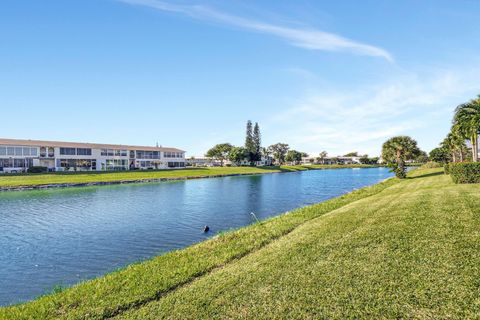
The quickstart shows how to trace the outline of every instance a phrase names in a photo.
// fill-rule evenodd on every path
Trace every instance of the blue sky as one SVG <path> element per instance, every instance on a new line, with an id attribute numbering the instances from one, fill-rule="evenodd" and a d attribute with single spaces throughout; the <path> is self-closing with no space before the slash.
<path id="1" fill-rule="evenodd" d="M 245 122 L 249 119 L 260 122 L 264 145 L 285 141 L 293 148 L 313 154 L 326 150 L 332 155 L 355 151 L 378 156 L 383 141 L 394 135 L 405 134 L 413 136 L 424 150 L 432 150 L 448 131 L 454 106 L 480 94 L 480 22 L 480 1 L 469 0 L 449 1 L 305 1 L 268 0 L 260 1 L 221 1 L 91 0 L 63 1 L 3 0 L 0 5 L 0 137 L 153 145 L 157 142 L 162 145 L 183 148 L 190 155 L 200 156 L 213 144 L 226 142 L 243 145 Z"/>

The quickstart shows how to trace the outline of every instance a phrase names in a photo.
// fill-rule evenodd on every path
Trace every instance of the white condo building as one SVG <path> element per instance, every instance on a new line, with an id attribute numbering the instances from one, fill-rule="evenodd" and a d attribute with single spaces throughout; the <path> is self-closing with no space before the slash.
<path id="1" fill-rule="evenodd" d="M 163 169 L 185 167 L 185 151 L 175 148 L 119 145 L 109 144 L 84 143 L 34 140 L 5 139 L 0 139 L 0 172 L 24 172 L 30 167 L 35 166 L 46 167 L 50 171 L 96 171 L 119 170 L 152 169 Z"/>

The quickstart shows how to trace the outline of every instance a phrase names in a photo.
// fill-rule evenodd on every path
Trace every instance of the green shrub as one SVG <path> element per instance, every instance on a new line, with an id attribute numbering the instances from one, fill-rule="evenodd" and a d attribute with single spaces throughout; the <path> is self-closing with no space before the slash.
<path id="1" fill-rule="evenodd" d="M 453 182 L 458 183 L 480 183 L 480 163 L 473 162 L 469 163 L 449 163 L 448 170 L 452 178 Z"/>
<path id="2" fill-rule="evenodd" d="M 444 166 L 444 173 L 447 175 L 451 174 L 450 173 L 450 163 L 445 163 Z"/>
<path id="3" fill-rule="evenodd" d="M 442 164 L 434 161 L 430 161 L 426 163 L 421 166 L 421 168 L 427 169 L 432 168 L 438 168 L 442 167 Z"/>
<path id="4" fill-rule="evenodd" d="M 28 168 L 27 172 L 30 173 L 43 173 L 48 171 L 48 169 L 47 167 L 39 166 L 33 166 L 29 168 Z"/>

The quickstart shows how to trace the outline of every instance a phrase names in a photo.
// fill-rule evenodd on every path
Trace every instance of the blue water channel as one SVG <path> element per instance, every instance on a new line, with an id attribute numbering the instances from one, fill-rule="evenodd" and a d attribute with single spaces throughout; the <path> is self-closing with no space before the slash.
<path id="1" fill-rule="evenodd" d="M 223 230 L 240 227 L 253 223 L 252 211 L 261 220 L 299 207 L 320 202 L 377 182 L 392 176 L 388 168 L 367 168 L 363 169 L 334 169 L 272 174 L 205 179 L 169 182 L 12 192 L 0 192 L 0 305 L 7 305 L 29 300 L 51 291 L 55 286 L 68 286 L 83 280 L 99 276 L 133 262 L 146 259 L 173 249 L 181 248 L 206 239 Z M 206 225 L 210 225 L 210 232 L 205 234 L 202 229 Z"/>

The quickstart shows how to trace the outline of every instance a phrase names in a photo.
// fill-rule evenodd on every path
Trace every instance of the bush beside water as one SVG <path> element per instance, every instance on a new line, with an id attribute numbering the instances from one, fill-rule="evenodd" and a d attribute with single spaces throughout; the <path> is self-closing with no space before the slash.
<path id="1" fill-rule="evenodd" d="M 480 163 L 471 162 L 471 163 L 449 163 L 446 169 L 446 173 L 448 171 L 451 176 L 454 183 L 480 183 Z"/>
<path id="2" fill-rule="evenodd" d="M 442 166 L 442 164 L 434 161 L 430 161 L 425 163 L 420 167 L 424 169 L 437 168 L 441 168 Z"/>

